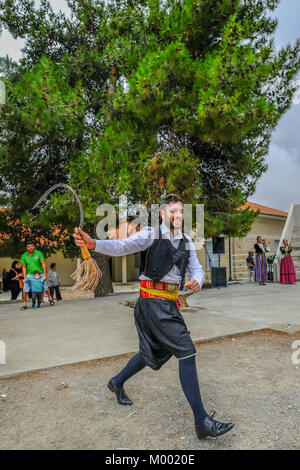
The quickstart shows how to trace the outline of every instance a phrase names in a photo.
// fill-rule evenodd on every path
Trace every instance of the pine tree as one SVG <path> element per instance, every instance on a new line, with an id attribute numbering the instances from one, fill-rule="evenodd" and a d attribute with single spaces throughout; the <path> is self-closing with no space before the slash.
<path id="1" fill-rule="evenodd" d="M 121 194 L 126 194 L 130 203 L 141 202 L 147 204 L 159 202 L 160 196 L 171 191 L 180 192 L 186 203 L 205 203 L 205 235 L 243 236 L 249 230 L 254 218 L 253 212 L 239 209 L 253 192 L 257 181 L 266 169 L 265 158 L 268 152 L 271 136 L 280 118 L 292 104 L 293 80 L 299 69 L 299 41 L 276 52 L 273 35 L 278 22 L 267 15 L 278 6 L 279 0 L 169 0 L 162 2 L 155 0 L 130 0 L 105 2 L 86 0 L 68 0 L 72 17 L 54 13 L 45 0 L 37 10 L 30 0 L 0 0 L 0 21 L 14 36 L 27 39 L 20 65 L 7 76 L 8 103 L 1 113 L 1 135 L 0 152 L 8 161 L 1 160 L 1 189 L 7 191 L 9 200 L 2 199 L 10 208 L 12 216 L 32 207 L 34 198 L 53 183 L 67 181 L 79 194 L 85 213 L 85 229 L 93 234 L 97 222 L 96 207 L 103 202 L 116 203 Z M 70 232 L 78 222 L 78 209 L 70 194 L 59 192 L 52 196 L 34 225 L 36 229 L 52 224 Z M 64 244 L 64 253 L 74 255 L 74 244 L 69 237 Z M 96 295 L 102 295 L 112 289 L 105 277 Z M 34 167 L 43 179 L 43 186 L 39 186 L 31 176 Z M 51 78 L 48 84 L 43 81 L 45 66 Z M 102 256 L 100 264 L 107 267 L 107 261 Z M 60 172 L 51 171 L 56 164 Z M 17 179 L 15 169 L 22 172 Z"/>

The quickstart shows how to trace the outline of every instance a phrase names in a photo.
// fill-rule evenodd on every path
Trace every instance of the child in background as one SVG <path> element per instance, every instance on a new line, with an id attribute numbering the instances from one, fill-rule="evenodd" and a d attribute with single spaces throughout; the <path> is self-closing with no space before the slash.
<path id="1" fill-rule="evenodd" d="M 253 251 L 249 251 L 248 254 L 248 259 L 247 257 L 246 261 L 248 265 L 251 270 L 251 271 L 255 271 L 255 266 L 254 253 Z"/>
<path id="2" fill-rule="evenodd" d="M 31 287 L 32 293 L 32 308 L 35 308 L 36 301 L 37 299 L 37 308 L 40 308 L 42 296 L 42 294 L 44 291 L 44 286 L 45 280 L 37 270 L 33 275 L 28 275 L 25 282 L 29 282 Z"/>

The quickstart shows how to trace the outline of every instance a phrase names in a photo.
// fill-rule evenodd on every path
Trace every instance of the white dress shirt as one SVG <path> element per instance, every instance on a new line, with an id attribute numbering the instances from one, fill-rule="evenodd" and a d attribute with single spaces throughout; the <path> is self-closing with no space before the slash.
<path id="1" fill-rule="evenodd" d="M 129 237 L 123 239 L 111 240 L 96 240 L 95 252 L 112 256 L 123 256 L 146 250 L 154 241 L 154 229 L 150 227 L 145 227 L 140 231 Z M 205 278 L 205 273 L 202 268 L 197 257 L 194 245 L 191 238 L 186 234 L 184 234 L 189 243 L 189 248 L 190 252 L 189 261 L 187 268 L 187 273 L 191 281 L 193 279 L 197 280 L 201 288 Z M 162 236 L 164 238 L 168 238 L 176 249 L 179 247 L 180 239 L 184 236 L 180 230 L 175 237 L 165 224 L 160 224 Z M 181 282 L 180 269 L 174 264 L 172 268 L 161 280 L 161 282 L 180 284 Z M 150 278 L 142 274 L 139 277 L 140 280 L 150 280 Z"/>

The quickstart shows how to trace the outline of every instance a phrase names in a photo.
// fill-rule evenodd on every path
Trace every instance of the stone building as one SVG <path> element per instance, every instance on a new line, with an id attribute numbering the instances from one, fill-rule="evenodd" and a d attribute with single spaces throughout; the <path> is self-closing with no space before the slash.
<path id="1" fill-rule="evenodd" d="M 261 235 L 263 240 L 270 241 L 270 255 L 274 256 L 277 250 L 288 213 L 283 211 L 258 204 L 247 202 L 245 205 L 254 211 L 261 211 L 253 223 L 250 230 L 245 237 L 241 237 L 225 238 L 225 254 L 220 255 L 220 260 L 218 255 L 212 255 L 214 262 L 214 266 L 226 266 L 227 279 L 231 278 L 233 280 L 245 280 L 248 276 L 248 269 L 246 263 L 246 259 L 250 250 L 256 251 L 253 249 L 257 236 Z M 198 256 L 200 261 L 208 272 L 209 266 L 208 257 L 204 249 Z M 212 254 L 212 240 L 206 240 L 206 250 Z M 229 247 L 230 243 L 231 261 L 230 267 Z"/>

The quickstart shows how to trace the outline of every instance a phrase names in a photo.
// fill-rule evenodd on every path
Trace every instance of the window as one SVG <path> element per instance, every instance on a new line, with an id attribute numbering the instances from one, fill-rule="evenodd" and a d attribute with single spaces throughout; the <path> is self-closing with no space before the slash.
<path id="1" fill-rule="evenodd" d="M 217 254 L 213 254 L 213 247 L 212 240 L 208 240 L 205 242 L 206 256 L 206 269 L 210 269 L 212 267 L 220 267 L 219 260 L 219 255 Z"/>

